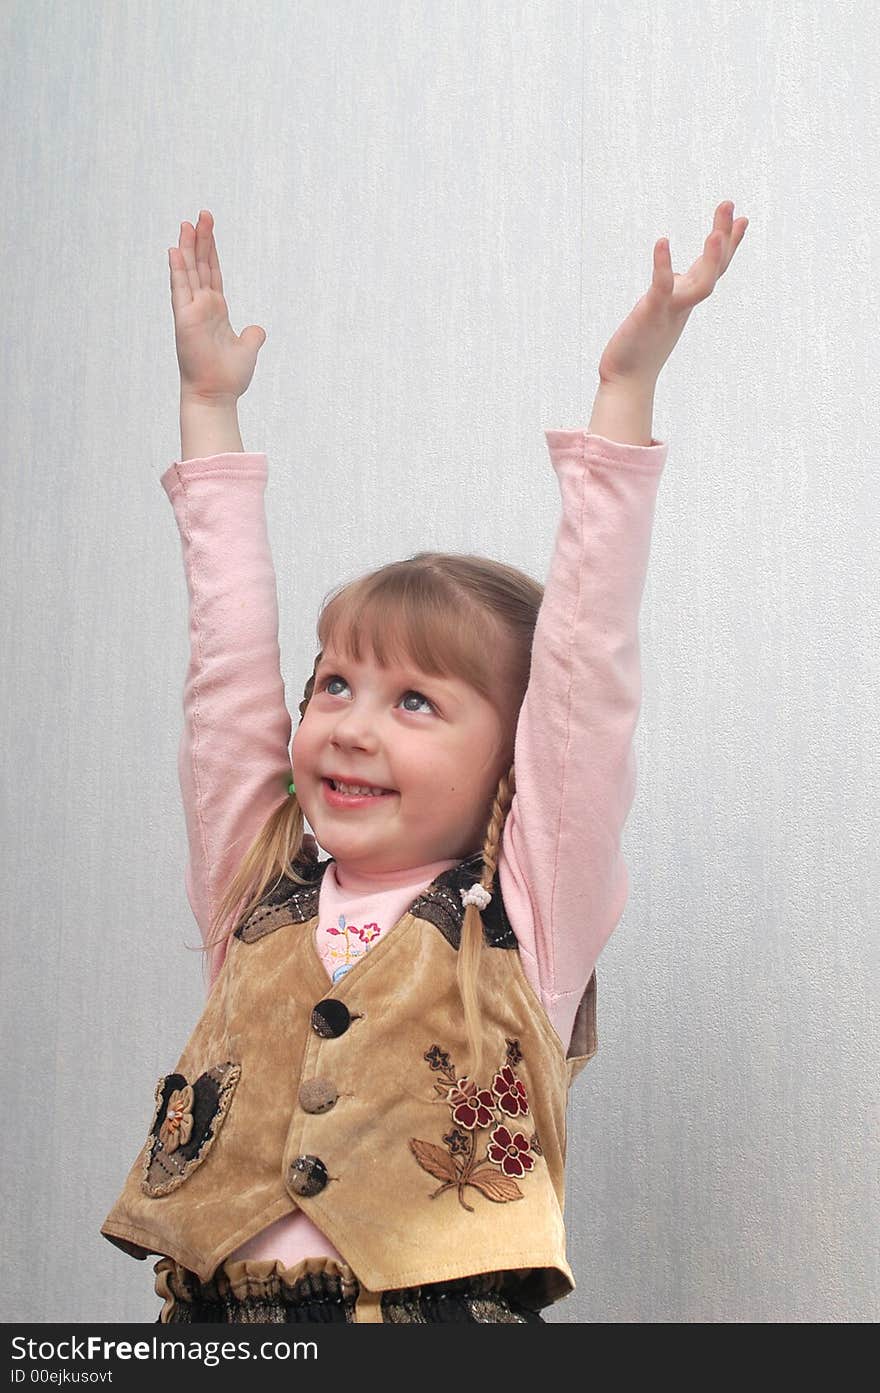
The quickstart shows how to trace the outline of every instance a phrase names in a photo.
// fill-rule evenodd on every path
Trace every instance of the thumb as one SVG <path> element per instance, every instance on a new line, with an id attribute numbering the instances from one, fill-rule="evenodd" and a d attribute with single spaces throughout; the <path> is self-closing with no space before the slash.
<path id="1" fill-rule="evenodd" d="M 262 347 L 266 340 L 267 335 L 261 327 L 256 325 L 249 325 L 241 333 L 240 338 L 247 341 L 249 345 L 255 347 L 258 351 Z"/>

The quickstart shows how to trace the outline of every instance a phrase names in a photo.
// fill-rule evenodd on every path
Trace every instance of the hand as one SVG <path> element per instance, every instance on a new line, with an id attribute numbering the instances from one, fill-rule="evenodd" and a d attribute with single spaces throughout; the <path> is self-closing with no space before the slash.
<path id="1" fill-rule="evenodd" d="M 711 294 L 717 281 L 727 268 L 745 232 L 749 220 L 743 217 L 733 221 L 733 201 L 720 204 L 716 210 L 713 229 L 706 240 L 702 254 L 685 274 L 673 274 L 668 239 L 662 238 L 655 243 L 651 286 L 606 346 L 599 364 L 600 381 L 606 383 L 626 381 L 652 387 L 679 338 L 694 306 Z"/>
<path id="2" fill-rule="evenodd" d="M 258 325 L 248 325 L 239 336 L 231 328 L 214 237 L 212 213 L 202 209 L 195 229 L 187 222 L 181 223 L 178 248 L 169 248 L 172 304 L 182 395 L 205 401 L 234 403 L 247 390 L 253 375 L 259 350 L 266 339 L 266 332 Z"/>

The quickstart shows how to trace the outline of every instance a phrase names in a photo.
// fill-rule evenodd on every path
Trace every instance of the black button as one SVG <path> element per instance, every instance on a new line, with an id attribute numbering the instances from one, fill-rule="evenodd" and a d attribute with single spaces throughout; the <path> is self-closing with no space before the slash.
<path id="1" fill-rule="evenodd" d="M 332 1082 L 324 1078 L 312 1078 L 303 1082 L 299 1091 L 299 1101 L 304 1110 L 310 1113 L 323 1113 L 329 1111 L 335 1104 L 338 1098 L 338 1092 Z"/>
<path id="2" fill-rule="evenodd" d="M 311 1024 L 316 1033 L 325 1038 L 332 1038 L 340 1036 L 348 1029 L 351 1023 L 351 1017 L 348 1009 L 344 1003 L 336 999 L 328 998 L 319 1002 L 313 1009 L 311 1016 Z"/>
<path id="3" fill-rule="evenodd" d="M 326 1186 L 329 1177 L 321 1159 L 312 1155 L 301 1155 L 289 1166 L 288 1179 L 289 1187 L 297 1194 L 303 1197 L 310 1197 L 316 1195 Z"/>

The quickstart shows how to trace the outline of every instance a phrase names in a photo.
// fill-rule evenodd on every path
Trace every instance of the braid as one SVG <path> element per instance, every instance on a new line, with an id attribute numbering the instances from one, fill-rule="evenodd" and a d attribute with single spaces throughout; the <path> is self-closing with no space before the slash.
<path id="1" fill-rule="evenodd" d="M 313 693 L 316 677 L 317 669 L 320 658 L 320 653 L 314 663 L 312 672 L 305 685 L 303 698 L 299 704 L 300 720 L 300 724 L 304 716 L 309 702 Z"/>
<path id="2" fill-rule="evenodd" d="M 497 866 L 503 828 L 515 791 L 515 768 L 512 763 L 506 774 L 501 777 L 496 792 L 482 850 L 484 866 L 481 882 L 487 890 L 491 890 Z"/>
<path id="3" fill-rule="evenodd" d="M 457 978 L 464 1009 L 470 1062 L 469 1077 L 477 1082 L 483 1066 L 481 1018 L 478 1001 L 478 972 L 483 943 L 483 922 L 478 906 L 469 903 L 465 908 L 457 966 Z M 492 893 L 499 855 L 503 829 L 515 791 L 515 769 L 512 763 L 506 774 L 502 776 L 497 787 L 482 849 L 483 867 L 480 882 L 484 889 Z"/>
<path id="4" fill-rule="evenodd" d="M 303 831 L 304 822 L 293 782 L 290 783 L 288 805 L 294 805 L 300 824 L 300 845 L 298 849 L 301 854 L 309 855 L 310 859 L 317 860 L 318 855 L 317 846 L 314 836 Z M 300 724 L 301 724 L 314 690 L 318 665 L 321 657 L 320 652 L 315 659 L 312 672 L 305 685 L 302 699 L 299 704 Z"/>

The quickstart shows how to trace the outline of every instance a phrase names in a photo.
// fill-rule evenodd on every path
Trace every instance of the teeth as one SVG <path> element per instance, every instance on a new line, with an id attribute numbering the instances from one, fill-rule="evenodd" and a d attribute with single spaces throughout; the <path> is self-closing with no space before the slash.
<path id="1" fill-rule="evenodd" d="M 347 785 L 340 782 L 331 780 L 337 790 L 349 794 L 369 794 L 379 796 L 383 794 L 385 790 L 377 787 L 357 786 Z"/>

